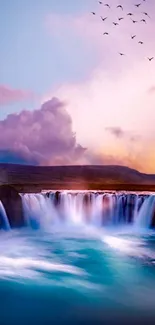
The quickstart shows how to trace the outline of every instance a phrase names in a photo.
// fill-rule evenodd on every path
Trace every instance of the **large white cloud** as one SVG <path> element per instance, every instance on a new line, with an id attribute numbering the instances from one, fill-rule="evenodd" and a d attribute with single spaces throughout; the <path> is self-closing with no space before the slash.
<path id="1" fill-rule="evenodd" d="M 154 69 L 155 65 L 155 60 L 150 63 L 147 59 L 148 56 L 155 56 L 155 44 L 152 32 L 155 27 L 155 21 L 153 16 L 155 11 L 155 2 L 144 3 L 139 10 L 135 8 L 132 1 L 122 1 L 126 10 L 122 12 L 116 10 L 116 5 L 119 1 L 113 1 L 112 11 L 107 11 L 99 6 L 90 9 L 90 11 L 95 10 L 98 15 L 94 16 L 89 13 L 80 17 L 72 18 L 57 16 L 52 23 L 52 17 L 48 18 L 48 26 L 51 33 L 53 32 L 52 24 L 56 23 L 59 33 L 65 24 L 65 29 L 74 29 L 76 35 L 78 32 L 85 41 L 86 46 L 90 50 L 90 42 L 92 45 L 92 53 L 99 53 L 99 61 L 96 67 L 84 81 L 72 84 L 67 84 L 58 87 L 55 93 L 58 97 L 67 102 L 67 108 L 73 120 L 73 126 L 77 134 L 77 138 L 80 143 L 104 157 L 115 157 L 117 160 L 130 161 L 130 165 L 139 166 L 141 170 L 155 172 L 154 164 L 155 158 L 153 149 L 155 141 L 155 130 L 154 126 L 155 114 L 155 100 L 154 91 L 149 91 L 154 89 L 155 81 Z M 117 139 L 111 134 L 106 131 L 107 128 L 120 128 L 130 136 Z M 113 26 L 112 21 L 116 20 L 121 14 L 125 19 L 118 28 Z M 144 16 L 143 11 L 148 11 L 152 19 L 147 18 L 147 25 L 140 21 Z M 137 24 L 133 24 L 131 20 L 127 15 L 127 11 L 133 11 Z M 108 17 L 106 24 L 101 22 L 100 15 Z M 111 34 L 105 39 L 102 34 L 106 30 Z M 50 89 L 45 98 L 49 98 L 54 91 Z M 123 52 L 127 55 L 121 58 L 117 52 Z M 133 33 L 137 35 L 136 39 L 132 42 L 131 37 Z M 142 39 L 145 45 L 141 46 L 137 42 Z M 89 50 L 88 52 L 88 61 L 89 59 Z M 131 141 L 132 138 L 137 141 Z"/>

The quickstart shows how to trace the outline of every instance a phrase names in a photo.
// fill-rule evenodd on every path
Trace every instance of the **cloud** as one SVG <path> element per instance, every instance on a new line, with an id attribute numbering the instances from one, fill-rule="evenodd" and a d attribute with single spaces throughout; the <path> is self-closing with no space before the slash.
<path id="1" fill-rule="evenodd" d="M 127 155 L 123 158 L 115 153 L 109 154 L 105 152 L 101 153 L 96 152 L 91 149 L 87 149 L 77 143 L 76 135 L 72 129 L 72 120 L 64 105 L 66 103 L 54 98 L 42 104 L 40 109 L 32 111 L 23 110 L 20 114 L 11 114 L 7 116 L 7 118 L 0 122 L 0 134 L 3 134 L 3 137 L 0 137 L 0 162 L 7 163 L 16 163 L 34 165 L 64 165 L 87 164 L 100 165 L 111 164 L 115 164 L 133 166 L 140 169 L 140 164 L 135 163 L 133 158 Z"/>
<path id="2" fill-rule="evenodd" d="M 65 109 L 65 104 L 54 98 L 43 104 L 40 109 L 33 111 L 23 111 L 19 114 L 9 114 L 6 119 L 0 122 L 0 134 L 4 136 L 0 138 L 0 161 L 5 162 L 13 162 L 26 163 L 38 165 L 64 165 L 77 163 L 83 155 L 86 150 L 76 142 L 76 135 L 72 130 L 72 121 L 70 116 Z"/>
<path id="3" fill-rule="evenodd" d="M 77 141 L 89 148 L 89 152 L 93 152 L 92 161 L 121 161 L 128 164 L 133 167 L 140 165 L 141 170 L 147 172 L 155 172 L 155 158 L 154 154 L 155 132 L 154 125 L 155 113 L 154 109 L 155 105 L 155 97 L 150 95 L 148 91 L 151 85 L 155 85 L 154 65 L 155 61 L 149 62 L 147 56 L 154 56 L 155 50 L 155 43 L 152 35 L 152 31 L 155 27 L 153 16 L 153 12 L 155 12 L 155 2 L 151 1 L 142 4 L 143 10 L 137 10 L 129 0 L 124 2 L 124 19 L 116 29 L 111 22 L 118 17 L 120 11 L 116 10 L 117 0 L 114 0 L 112 4 L 112 10 L 104 12 L 105 16 L 110 15 L 104 24 L 100 18 L 102 9 L 96 2 L 96 7 L 90 9 L 88 13 L 79 17 L 57 16 L 52 22 L 52 15 L 50 18 L 50 23 L 48 27 L 51 33 L 55 33 L 54 25 L 59 26 L 59 33 L 63 32 L 67 37 L 68 30 L 75 31 L 75 39 L 78 32 L 84 42 L 88 60 L 89 62 L 91 55 L 96 58 L 96 52 L 98 55 L 96 65 L 85 78 L 77 82 L 64 84 L 54 89 L 54 93 L 62 100 L 65 100 L 68 104 L 67 109 L 72 118 L 73 126 L 76 131 L 77 137 Z M 143 11 L 147 11 L 150 15 L 152 19 L 147 19 L 147 24 L 139 23 L 134 25 L 126 13 L 132 10 L 136 20 L 141 21 L 141 16 Z M 53 88 L 46 93 L 44 99 L 50 98 L 53 93 Z M 103 37 L 103 31 L 109 31 L 109 37 Z M 127 54 L 123 58 L 118 55 L 118 51 Z M 141 39 L 145 42 L 143 47 L 137 43 Z M 136 38 L 132 43 L 131 36 L 136 34 Z M 106 131 L 107 126 L 111 127 L 111 133 Z M 96 16 L 91 15 L 91 11 L 96 11 Z M 116 142 L 116 137 L 122 140 Z M 71 47 L 72 45 L 72 39 L 70 38 Z"/>
<path id="4" fill-rule="evenodd" d="M 140 140 L 140 136 L 133 134 L 130 132 L 124 130 L 120 127 L 107 127 L 104 129 L 114 136 L 119 139 L 121 139 L 128 140 L 132 142 L 136 142 L 136 141 Z"/>
<path id="5" fill-rule="evenodd" d="M 15 103 L 13 102 L 18 102 L 32 98 L 33 94 L 32 92 L 22 90 L 18 89 L 12 89 L 7 86 L 1 85 L 0 86 L 0 106 Z"/>
<path id="6" fill-rule="evenodd" d="M 105 130 L 109 132 L 113 135 L 118 138 L 122 138 L 126 135 L 125 131 L 124 131 L 119 127 L 106 127 Z"/>
<path id="7" fill-rule="evenodd" d="M 153 94 L 155 94 L 155 86 L 151 86 L 148 90 L 148 93 L 152 95 Z"/>

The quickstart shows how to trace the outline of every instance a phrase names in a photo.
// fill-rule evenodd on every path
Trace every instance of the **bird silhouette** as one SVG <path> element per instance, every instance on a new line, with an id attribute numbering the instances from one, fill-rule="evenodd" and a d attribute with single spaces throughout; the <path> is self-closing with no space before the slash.
<path id="1" fill-rule="evenodd" d="M 108 18 L 106 17 L 104 17 L 104 18 L 101 16 L 102 21 L 104 21 Z"/>
<path id="2" fill-rule="evenodd" d="M 110 9 L 110 5 L 108 4 L 103 5 L 107 7 Z"/>
<path id="3" fill-rule="evenodd" d="M 144 22 L 146 25 L 146 20 L 145 19 L 141 19 L 141 22 Z"/>
<path id="4" fill-rule="evenodd" d="M 137 4 L 135 4 L 135 7 L 139 8 L 141 5 L 141 3 Z"/>
<path id="5" fill-rule="evenodd" d="M 147 12 L 143 12 L 144 15 L 150 18 L 150 17 Z"/>
<path id="6" fill-rule="evenodd" d="M 148 22 L 146 18 L 144 18 L 147 17 L 150 18 L 149 14 L 147 12 L 143 12 L 141 13 L 146 17 L 140 17 L 142 18 L 139 22 L 145 23 L 146 24 Z M 138 22 L 137 20 L 133 19 L 134 13 L 130 12 L 127 12 L 126 15 L 132 18 L 130 18 L 130 19 L 133 23 L 134 24 L 138 23 Z M 104 4 L 103 1 L 98 1 L 98 4 L 101 5 L 103 4 L 106 7 L 110 9 L 111 9 L 111 6 L 107 3 Z M 142 5 L 142 2 L 146 2 L 146 0 L 140 0 L 141 2 L 141 3 L 133 4 L 136 8 L 138 8 Z M 123 11 L 124 9 L 122 5 L 120 4 L 118 4 L 116 8 L 121 9 Z M 131 34 L 131 39 L 133 40 L 138 37 L 137 36 L 137 35 Z M 147 59 L 150 63 L 153 59 L 154 60 L 155 57 L 147 57 Z M 118 22 L 114 21 L 111 23 L 115 26 L 118 26 L 119 24 Z M 109 18 L 107 17 L 103 17 L 101 16 L 102 21 L 104 22 Z M 141 45 L 145 44 L 144 43 L 144 42 L 140 40 L 140 41 L 137 40 L 137 43 Z M 125 56 L 127 54 L 120 52 L 117 53 L 121 56 Z M 125 17 L 121 17 L 117 17 L 118 21 L 125 19 Z M 109 35 L 109 32 L 103 32 L 104 37 Z M 95 12 L 91 12 L 92 15 L 97 15 L 97 13 Z M 122 16 L 124 16 L 123 14 L 122 12 Z M 119 15 L 121 16 L 121 14 Z"/>
<path id="7" fill-rule="evenodd" d="M 123 6 L 122 5 L 118 5 L 117 8 L 119 8 L 123 10 Z"/>

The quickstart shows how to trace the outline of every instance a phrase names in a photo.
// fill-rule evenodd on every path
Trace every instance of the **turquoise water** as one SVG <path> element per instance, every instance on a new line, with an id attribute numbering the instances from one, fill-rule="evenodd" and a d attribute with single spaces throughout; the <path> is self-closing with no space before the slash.
<path id="1" fill-rule="evenodd" d="M 133 234 L 130 229 L 126 229 L 106 232 L 88 227 L 84 228 L 61 228 L 48 232 L 44 231 L 24 230 L 5 232 L 0 233 L 0 325 L 21 324 L 110 324 L 129 324 L 134 323 L 147 324 L 155 324 L 155 234 L 149 233 Z"/>

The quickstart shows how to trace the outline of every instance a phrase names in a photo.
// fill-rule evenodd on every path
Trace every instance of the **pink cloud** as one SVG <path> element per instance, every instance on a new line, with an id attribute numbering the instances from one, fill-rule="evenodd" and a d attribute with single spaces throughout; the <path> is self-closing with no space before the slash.
<path id="1" fill-rule="evenodd" d="M 38 110 L 30 111 L 23 110 L 20 114 L 11 114 L 7 116 L 7 118 L 0 122 L 0 134 L 4 135 L 0 139 L 0 162 L 16 163 L 38 165 L 65 165 L 88 164 L 109 164 L 132 165 L 132 160 L 128 156 L 124 159 L 115 154 L 111 155 L 104 153 L 96 153 L 92 150 L 87 150 L 77 142 L 76 135 L 73 131 L 72 126 L 72 119 L 67 111 L 64 102 L 63 102 L 55 98 L 46 102 Z"/>
<path id="2" fill-rule="evenodd" d="M 10 104 L 16 102 L 18 102 L 29 99 L 33 96 L 32 92 L 26 91 L 19 89 L 14 89 L 7 87 L 9 86 L 0 85 L 0 106 Z"/>
<path id="3" fill-rule="evenodd" d="M 18 162 L 24 159 L 25 163 L 29 162 L 33 164 L 44 165 L 70 164 L 78 162 L 85 151 L 85 149 L 76 142 L 76 136 L 72 129 L 72 121 L 65 108 L 65 104 L 54 98 L 43 104 L 41 108 L 34 111 L 23 111 L 19 114 L 9 114 L 6 119 L 0 122 L 0 134 L 4 135 L 0 139 L 0 154 L 1 160 L 11 162 L 12 162 L 12 156 L 14 161 Z"/>

